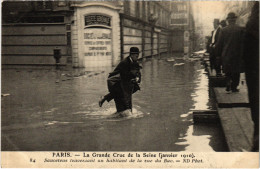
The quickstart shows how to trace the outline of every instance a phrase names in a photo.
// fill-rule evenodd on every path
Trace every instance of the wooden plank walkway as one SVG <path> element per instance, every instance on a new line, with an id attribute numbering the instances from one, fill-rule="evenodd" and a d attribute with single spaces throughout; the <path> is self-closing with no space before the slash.
<path id="1" fill-rule="evenodd" d="M 234 152 L 251 151 L 253 143 L 253 131 L 254 129 L 250 111 L 249 104 L 247 88 L 245 81 L 245 75 L 241 73 L 240 79 L 240 83 L 239 87 L 240 91 L 235 93 L 227 93 L 225 90 L 225 80 L 224 76 L 220 78 L 216 77 L 215 71 L 211 72 L 210 67 L 209 59 L 205 58 L 202 63 L 205 65 L 205 68 L 208 73 L 209 77 L 209 84 L 213 89 L 215 97 L 218 114 L 222 127 L 225 136 L 229 151 Z"/>
<path id="2" fill-rule="evenodd" d="M 253 123 L 251 119 L 250 110 L 249 108 L 219 108 L 218 111 L 221 123 L 227 143 L 230 152 L 235 152 L 250 151 L 252 147 L 253 139 Z"/>
<path id="3" fill-rule="evenodd" d="M 239 92 L 231 93 L 227 93 L 225 89 L 226 88 L 215 87 L 217 88 L 213 88 L 217 100 L 217 104 L 219 108 L 224 108 L 241 107 L 249 107 L 249 102 L 247 94 L 247 89 L 245 88 L 240 88 L 240 90 Z"/>
<path id="4" fill-rule="evenodd" d="M 251 151 L 253 140 L 253 123 L 251 119 L 251 115 L 249 105 L 247 86 L 244 84 L 240 83 L 239 87 L 240 91 L 233 93 L 227 93 L 224 87 L 214 87 L 213 90 L 215 94 L 217 105 L 218 112 L 220 120 L 224 133 L 229 150 L 233 152 L 246 151 Z M 244 80 L 242 76 L 240 80 Z"/>

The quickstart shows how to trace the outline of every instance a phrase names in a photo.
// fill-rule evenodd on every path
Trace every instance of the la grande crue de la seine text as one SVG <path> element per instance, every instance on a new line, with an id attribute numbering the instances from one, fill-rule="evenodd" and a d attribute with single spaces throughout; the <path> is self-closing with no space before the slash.
<path id="1" fill-rule="evenodd" d="M 58 157 L 56 158 L 65 157 L 76 157 L 95 158 L 116 158 L 133 157 L 154 158 L 158 158 L 158 157 L 162 159 L 163 158 L 175 158 L 179 156 L 179 157 L 186 158 L 195 158 L 195 155 L 192 153 L 177 154 L 175 153 L 152 153 L 142 152 L 144 153 L 134 152 L 125 153 L 115 152 L 81 152 L 77 153 L 67 152 L 53 152 L 52 155 L 53 158 Z"/>

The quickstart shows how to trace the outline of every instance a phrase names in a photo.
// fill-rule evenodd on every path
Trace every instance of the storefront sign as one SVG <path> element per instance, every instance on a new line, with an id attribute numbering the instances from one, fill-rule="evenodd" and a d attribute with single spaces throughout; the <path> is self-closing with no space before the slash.
<path id="1" fill-rule="evenodd" d="M 85 18 L 85 26 L 100 25 L 107 26 L 111 27 L 111 18 L 107 16 L 101 15 L 86 15 Z"/>
<path id="2" fill-rule="evenodd" d="M 96 64 L 106 64 L 107 61 L 110 65 L 111 63 L 112 54 L 111 33 L 111 29 L 99 28 L 88 28 L 84 30 L 84 51 L 85 61 L 88 66 L 93 66 Z"/>

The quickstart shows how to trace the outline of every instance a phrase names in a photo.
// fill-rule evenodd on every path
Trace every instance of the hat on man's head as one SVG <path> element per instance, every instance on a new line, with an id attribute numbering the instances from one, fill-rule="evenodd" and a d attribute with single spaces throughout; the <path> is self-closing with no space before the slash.
<path id="1" fill-rule="evenodd" d="M 223 19 L 220 23 L 221 26 L 225 27 L 226 25 L 226 21 L 224 20 Z"/>
<path id="2" fill-rule="evenodd" d="M 228 12 L 227 20 L 230 20 L 238 18 L 237 17 L 235 13 L 234 12 L 230 12 L 229 14 Z"/>
<path id="3" fill-rule="evenodd" d="M 130 50 L 130 54 L 135 54 L 140 53 L 138 48 L 136 47 L 131 47 Z"/>
<path id="4" fill-rule="evenodd" d="M 219 23 L 219 19 L 214 19 L 214 23 L 220 24 Z"/>

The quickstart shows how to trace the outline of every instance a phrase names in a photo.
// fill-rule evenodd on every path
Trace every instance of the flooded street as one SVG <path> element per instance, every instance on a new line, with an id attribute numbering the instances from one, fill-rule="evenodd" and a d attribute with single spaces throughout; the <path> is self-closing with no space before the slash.
<path id="1" fill-rule="evenodd" d="M 126 118 L 120 118 L 113 116 L 116 111 L 114 102 L 105 102 L 102 108 L 99 108 L 98 101 L 102 95 L 107 93 L 106 79 L 112 68 L 107 68 L 102 71 L 95 73 L 88 72 L 77 77 L 70 77 L 76 70 L 57 72 L 51 68 L 39 69 L 4 69 L 2 72 L 2 93 L 11 94 L 2 98 L 2 150 L 39 151 L 55 151 L 59 150 L 66 151 L 189 151 L 200 152 L 227 151 L 224 138 L 220 124 L 193 124 L 192 115 L 192 110 L 203 110 L 212 109 L 212 105 L 209 100 L 208 87 L 208 80 L 203 68 L 198 61 L 192 61 L 175 58 L 175 61 L 167 61 L 167 58 L 153 58 L 142 61 L 142 77 L 141 90 L 133 95 L 133 99 L 134 115 Z M 56 83 L 58 79 L 60 83 Z"/>

